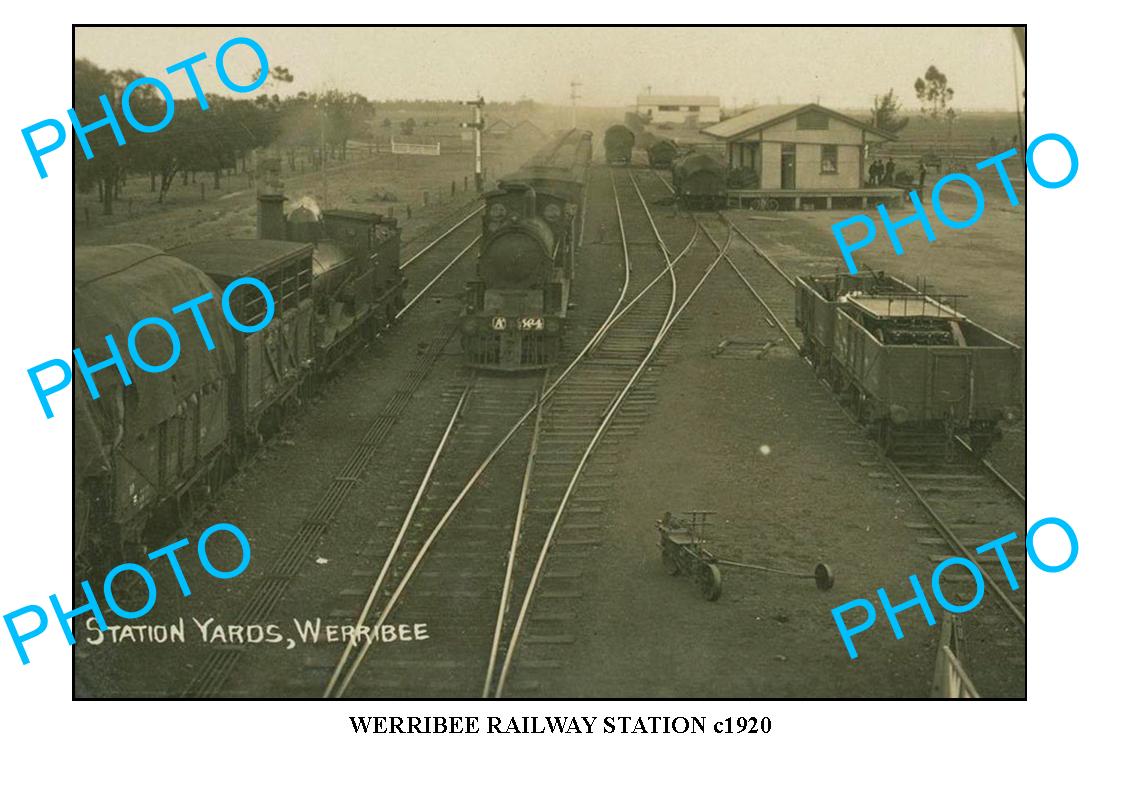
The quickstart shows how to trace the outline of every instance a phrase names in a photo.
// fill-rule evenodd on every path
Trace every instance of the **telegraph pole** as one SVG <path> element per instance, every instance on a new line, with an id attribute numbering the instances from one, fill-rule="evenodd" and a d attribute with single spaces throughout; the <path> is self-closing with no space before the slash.
<path id="1" fill-rule="evenodd" d="M 482 134 L 484 123 L 482 109 L 485 103 L 481 95 L 474 100 L 463 103 L 473 106 L 474 112 L 474 119 L 472 123 L 462 123 L 462 127 L 471 128 L 474 132 L 475 166 L 474 176 L 476 189 L 478 193 L 483 191 Z"/>
<path id="2" fill-rule="evenodd" d="M 328 204 L 327 199 L 326 148 L 326 142 L 325 121 L 326 111 L 321 102 L 320 115 L 320 147 L 322 195 L 322 208 L 326 208 Z"/>
<path id="3" fill-rule="evenodd" d="M 577 93 L 577 89 L 583 85 L 583 84 L 575 80 L 570 82 L 571 92 L 570 96 L 571 102 L 571 127 L 575 129 L 577 126 L 577 109 L 576 100 L 582 97 Z"/>

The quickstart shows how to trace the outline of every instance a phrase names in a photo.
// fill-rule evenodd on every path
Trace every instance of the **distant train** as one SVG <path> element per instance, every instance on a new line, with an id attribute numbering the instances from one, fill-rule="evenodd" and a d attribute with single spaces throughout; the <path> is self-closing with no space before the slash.
<path id="1" fill-rule="evenodd" d="M 958 435 L 967 437 L 975 454 L 982 457 L 1001 436 L 1001 424 L 1016 421 L 1022 414 L 1023 376 L 1022 348 L 973 322 L 935 298 L 919 292 L 906 283 L 878 272 L 799 277 L 796 282 L 796 323 L 804 335 L 804 352 L 835 391 L 850 398 L 860 419 L 874 431 L 883 449 L 890 452 L 902 437 L 950 442 Z"/>
<path id="2" fill-rule="evenodd" d="M 592 148 L 592 133 L 576 129 L 558 135 L 520 170 L 501 179 L 496 190 L 484 194 L 485 210 L 475 279 L 468 284 L 461 321 L 461 344 L 470 365 L 482 369 L 514 371 L 547 368 L 557 360 L 564 334 L 584 202 L 584 194 Z"/>
<path id="3" fill-rule="evenodd" d="M 690 151 L 675 159 L 672 166 L 672 184 L 677 198 L 687 206 L 715 208 L 725 206 L 727 191 L 728 170 L 724 163 L 704 152 Z"/>
<path id="4" fill-rule="evenodd" d="M 632 130 L 622 125 L 613 125 L 606 130 L 603 138 L 606 162 L 610 165 L 627 165 L 631 164 L 632 151 L 635 145 L 636 137 Z"/>
<path id="5" fill-rule="evenodd" d="M 75 342 L 92 362 L 110 358 L 105 335 L 122 341 L 136 322 L 151 315 L 165 319 L 176 330 L 183 349 L 174 374 L 132 372 L 132 387 L 107 377 L 99 379 L 100 399 L 76 395 L 74 429 L 75 549 L 79 562 L 93 563 L 108 555 L 128 558 L 146 545 L 145 530 L 153 524 L 179 528 L 287 413 L 309 395 L 316 380 L 337 368 L 347 354 L 370 340 L 402 308 L 404 280 L 399 269 L 400 234 L 395 220 L 375 214 L 299 207 L 285 218 L 282 194 L 258 196 L 258 239 L 205 241 L 164 251 L 138 244 L 75 248 Z M 215 343 L 208 351 L 190 313 L 173 314 L 169 309 L 206 292 L 218 297 L 233 280 L 253 276 L 267 285 L 274 302 L 275 318 L 259 333 L 233 336 L 213 300 L 198 307 Z M 259 292 L 243 289 L 231 293 L 231 313 L 242 323 L 249 326 L 265 316 L 266 302 Z M 143 361 L 158 362 L 168 359 L 166 337 L 138 335 L 136 345 Z"/>
<path id="6" fill-rule="evenodd" d="M 656 169 L 671 169 L 678 154 L 678 149 L 673 141 L 659 137 L 651 136 L 651 140 L 645 146 L 647 152 L 649 165 Z"/>

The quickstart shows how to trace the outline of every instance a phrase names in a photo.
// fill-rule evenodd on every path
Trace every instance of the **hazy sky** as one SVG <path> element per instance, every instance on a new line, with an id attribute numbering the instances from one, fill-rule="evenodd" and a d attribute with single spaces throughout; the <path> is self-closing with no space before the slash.
<path id="1" fill-rule="evenodd" d="M 76 33 L 76 53 L 105 68 L 131 68 L 158 77 L 167 66 L 201 50 L 208 53 L 208 63 L 199 73 L 205 90 L 223 94 L 212 61 L 221 43 L 237 35 L 249 36 L 261 43 L 272 65 L 286 65 L 297 79 L 291 85 L 268 89 L 282 94 L 333 88 L 357 91 L 371 98 L 468 98 L 478 90 L 488 99 L 513 100 L 525 95 L 540 101 L 568 103 L 569 80 L 580 80 L 583 105 L 628 105 L 650 85 L 654 94 L 714 94 L 726 104 L 818 101 L 832 107 L 867 107 L 875 94 L 894 88 L 909 109 L 918 106 L 911 84 L 933 63 L 949 76 L 959 109 L 1014 109 L 1015 47 L 1010 28 L 416 28 L 79 28 Z M 256 61 L 248 47 L 231 50 L 229 73 L 245 83 Z M 168 80 L 177 97 L 191 94 L 184 76 Z M 1017 60 L 1017 85 L 1024 85 L 1024 68 Z"/>

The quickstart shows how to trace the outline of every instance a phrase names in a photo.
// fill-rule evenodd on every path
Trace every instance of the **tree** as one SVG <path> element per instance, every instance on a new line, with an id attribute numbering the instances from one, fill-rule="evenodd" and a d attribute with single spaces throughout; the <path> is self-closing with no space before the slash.
<path id="1" fill-rule="evenodd" d="M 918 99 L 921 103 L 922 114 L 938 122 L 946 123 L 949 139 L 957 115 L 951 104 L 954 97 L 954 89 L 949 86 L 947 77 L 934 65 L 930 65 L 923 78 L 918 78 L 913 85 Z"/>
<path id="2" fill-rule="evenodd" d="M 94 157 L 87 159 L 81 146 L 74 146 L 75 179 L 78 190 L 85 194 L 97 186 L 103 214 L 112 215 L 113 201 L 124 178 L 134 149 L 119 145 L 112 130 L 107 126 L 87 133 L 87 142 Z M 118 124 L 122 125 L 122 135 L 133 139 L 137 137 L 125 123 L 121 105 L 121 98 L 126 86 L 142 75 L 134 70 L 105 71 L 86 59 L 78 59 L 74 66 L 74 113 L 87 125 L 107 116 L 99 98 L 104 95 Z M 153 123 L 163 117 L 163 100 L 155 100 L 155 91 L 148 85 L 134 93 L 130 101 L 130 107 L 146 105 L 148 109 L 136 115 L 140 118 L 147 118 Z M 160 106 L 158 113 L 153 110 L 153 101 Z"/>
<path id="3" fill-rule="evenodd" d="M 283 66 L 278 65 L 270 69 L 267 79 L 263 85 L 274 85 L 277 83 L 293 83 L 294 77 L 289 69 Z M 261 75 L 261 69 L 257 68 L 253 74 L 251 81 L 256 82 Z"/>
<path id="4" fill-rule="evenodd" d="M 874 106 L 871 112 L 871 126 L 891 134 L 896 134 L 907 126 L 909 119 L 901 116 L 901 105 L 899 100 L 895 98 L 893 88 L 888 93 L 875 97 Z"/>
<path id="5" fill-rule="evenodd" d="M 407 135 L 413 135 L 416 124 L 415 120 L 411 116 L 402 123 L 402 130 L 403 134 Z"/>

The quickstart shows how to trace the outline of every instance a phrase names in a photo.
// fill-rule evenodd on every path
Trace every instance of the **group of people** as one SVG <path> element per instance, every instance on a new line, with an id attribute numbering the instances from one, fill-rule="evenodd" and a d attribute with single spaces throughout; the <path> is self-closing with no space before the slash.
<path id="1" fill-rule="evenodd" d="M 869 179 L 870 186 L 892 185 L 894 180 L 896 169 L 896 165 L 891 155 L 884 164 L 881 159 L 877 158 L 871 162 L 868 169 Z"/>
<path id="2" fill-rule="evenodd" d="M 884 185 L 893 185 L 896 174 L 896 164 L 891 156 L 884 162 L 879 158 L 873 159 L 868 168 L 868 184 L 873 187 Z M 918 165 L 917 179 L 920 191 L 924 187 L 927 171 L 922 159 Z"/>

